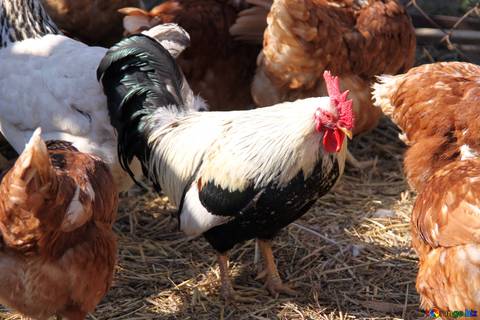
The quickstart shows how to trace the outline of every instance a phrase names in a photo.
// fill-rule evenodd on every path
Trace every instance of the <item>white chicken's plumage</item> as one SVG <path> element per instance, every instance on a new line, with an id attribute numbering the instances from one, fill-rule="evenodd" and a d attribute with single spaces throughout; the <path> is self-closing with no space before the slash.
<path id="1" fill-rule="evenodd" d="M 0 50 L 0 75 L 0 109 L 1 113 L 0 130 L 17 152 L 21 153 L 36 127 L 42 128 L 46 140 L 63 140 L 72 142 L 74 146 L 83 152 L 97 155 L 108 164 L 120 189 L 126 191 L 133 183 L 118 162 L 116 134 L 110 123 L 105 96 L 96 79 L 96 69 L 107 49 L 97 47 L 90 47 L 80 42 L 61 35 L 47 35 L 38 39 L 27 39 Z M 136 173 L 140 173 L 140 163 L 134 166 Z"/>
<path id="2" fill-rule="evenodd" d="M 50 25 L 50 19 L 43 9 L 39 0 L 4 0 L 0 3 L 2 11 L 0 17 L 2 28 L 16 35 L 8 41 L 20 40 L 0 50 L 0 130 L 19 155 L 36 127 L 42 127 L 45 139 L 70 141 L 81 152 L 97 155 L 108 165 L 120 191 L 126 191 L 134 184 L 130 176 L 139 177 L 143 171 L 138 159 L 134 158 L 129 161 L 130 173 L 124 170 L 119 160 L 117 148 L 117 135 L 111 121 L 107 105 L 107 100 L 96 77 L 96 70 L 107 49 L 90 46 L 62 35 L 47 34 L 56 31 Z M 184 30 L 172 24 L 155 27 L 143 33 L 162 44 L 175 55 L 180 53 L 189 43 L 189 37 Z M 181 93 L 187 104 L 197 102 L 187 84 Z M 15 8 L 21 8 L 20 18 L 15 16 Z M 19 24 L 20 20 L 25 22 L 24 29 Z"/>
<path id="3" fill-rule="evenodd" d="M 40 39 L 30 39 L 16 43 L 10 47 L 0 51 L 0 60 L 9 62 L 0 64 L 0 72 L 4 75 L 0 78 L 2 118 L 2 126 L 22 136 L 17 139 L 12 139 L 11 143 L 20 152 L 34 129 L 41 125 L 44 131 L 58 131 L 75 136 L 79 135 L 84 136 L 94 131 L 104 128 L 108 122 L 101 124 L 98 120 L 108 119 L 108 110 L 100 107 L 106 104 L 106 98 L 96 80 L 95 71 L 99 61 L 105 53 L 105 49 L 97 47 L 89 47 L 79 42 L 60 35 L 48 35 Z M 40 112 L 31 112 L 34 105 L 41 107 Z M 20 96 L 15 88 L 26 88 Z M 26 135 L 22 132 L 26 130 L 30 130 Z M 111 132 L 113 137 L 113 128 L 109 128 Z M 70 108 L 63 108 L 66 104 Z"/>

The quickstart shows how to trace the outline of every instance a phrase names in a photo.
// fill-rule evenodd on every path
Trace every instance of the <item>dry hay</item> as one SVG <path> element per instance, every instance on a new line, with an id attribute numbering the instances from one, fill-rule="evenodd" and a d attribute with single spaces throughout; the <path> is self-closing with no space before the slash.
<path id="1" fill-rule="evenodd" d="M 294 298 L 282 296 L 276 299 L 268 296 L 260 281 L 255 281 L 254 242 L 250 241 L 236 247 L 231 253 L 231 272 L 239 294 L 257 299 L 257 303 L 225 306 L 219 297 L 219 275 L 214 252 L 203 238 L 190 240 L 178 232 L 174 209 L 170 207 L 166 198 L 147 193 L 122 198 L 118 220 L 115 227 L 120 242 L 118 266 L 114 286 L 89 319 L 377 319 L 412 318 L 418 316 L 418 297 L 415 290 L 416 258 L 410 247 L 409 219 L 413 195 L 408 190 L 403 177 L 401 160 L 404 147 L 398 139 L 395 127 L 385 118 L 378 128 L 368 135 L 356 139 L 350 148 L 360 160 L 377 159 L 374 168 L 362 171 L 349 168 L 335 191 L 320 199 L 314 208 L 295 224 L 284 229 L 273 244 L 279 269 L 284 279 L 292 283 L 301 294 Z M 0 313 L 1 319 L 19 319 L 13 313 Z"/>

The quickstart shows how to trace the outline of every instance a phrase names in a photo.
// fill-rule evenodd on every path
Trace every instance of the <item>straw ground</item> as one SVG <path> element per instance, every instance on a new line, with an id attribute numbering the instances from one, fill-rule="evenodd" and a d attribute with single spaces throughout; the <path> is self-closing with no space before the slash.
<path id="1" fill-rule="evenodd" d="M 136 193 L 122 199 L 115 229 L 119 239 L 119 259 L 114 286 L 89 319 L 332 319 L 412 319 L 420 317 L 415 284 L 417 258 L 410 247 L 410 213 L 415 196 L 408 188 L 403 177 L 402 160 L 405 147 L 399 140 L 396 127 L 384 118 L 378 128 L 369 134 L 355 139 L 350 146 L 358 160 L 377 159 L 373 168 L 360 171 L 349 168 L 335 190 L 319 200 L 314 208 L 301 219 L 283 230 L 274 243 L 275 254 L 282 277 L 293 284 L 300 293 L 299 297 L 291 298 L 281 296 L 276 299 L 269 296 L 261 283 L 255 280 L 254 241 L 247 242 L 231 251 L 231 271 L 237 289 L 242 295 L 254 298 L 256 303 L 225 306 L 219 297 L 219 274 L 213 251 L 203 239 L 187 239 L 178 231 L 174 208 L 169 205 L 167 199 L 151 193 Z M 477 1 L 403 0 L 412 13 L 419 13 L 418 5 L 423 7 L 422 12 L 460 15 L 479 16 L 472 9 Z M 468 60 L 458 47 L 448 48 L 443 42 L 417 46 L 417 65 L 440 60 Z M 19 315 L 0 308 L 0 319 L 20 319 Z M 456 7 L 449 13 L 443 5 L 456 3 Z"/>
<path id="2" fill-rule="evenodd" d="M 402 157 L 404 147 L 397 137 L 397 128 L 384 118 L 379 127 L 369 134 L 356 139 L 350 147 L 360 160 L 376 159 L 374 167 L 361 171 L 349 169 L 335 190 L 318 201 L 314 208 L 300 220 L 283 230 L 273 244 L 281 275 L 301 293 L 298 297 L 269 297 L 261 282 L 255 280 L 254 241 L 237 246 L 231 253 L 231 272 L 237 289 L 241 294 L 256 299 L 254 304 L 225 305 L 219 297 L 219 273 L 213 251 L 203 238 L 187 239 L 178 231 L 174 208 L 170 206 L 167 199 L 151 193 L 137 192 L 121 199 L 120 211 L 115 228 L 119 241 L 119 259 L 114 286 L 89 319 L 371 319 L 414 318 L 419 316 L 417 295 L 415 290 L 416 258 L 410 247 L 409 220 L 414 195 L 407 190 L 402 171 Z M 0 313 L 0 319 L 19 319 L 18 316 L 3 309 Z"/>

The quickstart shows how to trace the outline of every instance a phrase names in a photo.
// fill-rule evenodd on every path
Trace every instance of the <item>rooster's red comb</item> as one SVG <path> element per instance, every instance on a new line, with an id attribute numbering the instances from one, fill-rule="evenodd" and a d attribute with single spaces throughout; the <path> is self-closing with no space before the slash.
<path id="1" fill-rule="evenodd" d="M 330 71 L 326 70 L 323 74 L 328 94 L 330 98 L 332 104 L 336 107 L 339 118 L 340 125 L 350 130 L 354 127 L 353 101 L 351 99 L 347 100 L 349 92 L 348 89 L 342 93 L 340 90 L 339 78 L 332 75 Z"/>

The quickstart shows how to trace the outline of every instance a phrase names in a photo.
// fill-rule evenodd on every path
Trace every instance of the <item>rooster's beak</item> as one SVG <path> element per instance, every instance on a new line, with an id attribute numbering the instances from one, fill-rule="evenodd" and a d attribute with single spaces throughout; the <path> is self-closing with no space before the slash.
<path id="1" fill-rule="evenodd" d="M 342 131 L 351 141 L 352 137 L 353 136 L 351 131 L 343 127 L 339 127 L 338 129 Z"/>

